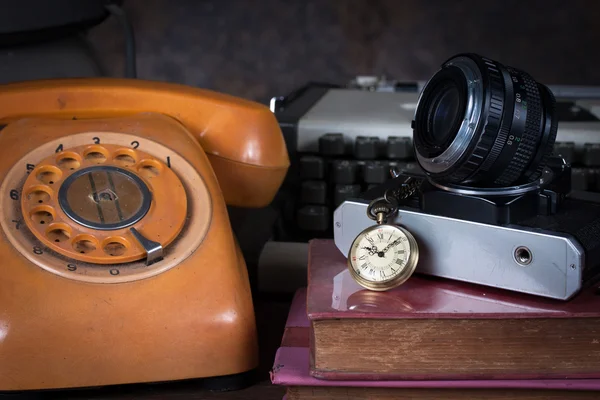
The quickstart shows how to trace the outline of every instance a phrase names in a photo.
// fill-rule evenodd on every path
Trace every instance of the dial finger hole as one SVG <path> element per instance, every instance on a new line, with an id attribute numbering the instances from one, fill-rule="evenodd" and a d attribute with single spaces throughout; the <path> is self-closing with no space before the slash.
<path id="1" fill-rule="evenodd" d="M 158 162 L 154 160 L 142 160 L 138 167 L 138 171 L 144 178 L 151 179 L 159 175 L 162 169 L 162 165 Z"/>
<path id="2" fill-rule="evenodd" d="M 73 249 L 78 253 L 82 254 L 86 254 L 92 252 L 96 250 L 98 246 L 98 242 L 93 236 L 89 235 L 80 235 L 75 237 L 73 241 Z"/>
<path id="3" fill-rule="evenodd" d="M 41 182 L 45 184 L 52 185 L 60 180 L 62 173 L 60 169 L 56 167 L 52 166 L 44 166 L 39 168 L 36 174 L 37 179 Z"/>
<path id="4" fill-rule="evenodd" d="M 54 220 L 54 209 L 49 206 L 37 206 L 31 210 L 30 215 L 32 221 L 37 224 L 42 225 L 46 225 L 50 223 Z"/>
<path id="5" fill-rule="evenodd" d="M 128 167 L 134 165 L 137 161 L 137 157 L 136 152 L 130 149 L 120 149 L 116 151 L 113 159 L 115 163 L 121 166 Z"/>
<path id="6" fill-rule="evenodd" d="M 70 170 L 74 170 L 80 167 L 81 163 L 81 157 L 77 153 L 71 152 L 63 152 L 57 156 L 56 161 L 60 168 Z"/>
<path id="7" fill-rule="evenodd" d="M 109 153 L 104 147 L 100 146 L 89 146 L 84 152 L 84 157 L 88 162 L 96 164 L 100 164 L 104 163 L 108 159 Z"/>
<path id="8" fill-rule="evenodd" d="M 27 195 L 27 200 L 33 203 L 47 203 L 50 199 L 52 194 L 52 190 L 48 187 L 42 186 L 34 186 L 28 190 Z"/>
<path id="9" fill-rule="evenodd" d="M 129 243 L 124 238 L 120 237 L 110 237 L 103 242 L 103 249 L 106 254 L 112 256 L 120 256 L 124 254 L 129 247 Z"/>
<path id="10" fill-rule="evenodd" d="M 71 236 L 71 229 L 68 225 L 64 224 L 52 224 L 49 228 L 46 233 L 47 237 L 52 241 L 56 243 L 67 242 Z"/>

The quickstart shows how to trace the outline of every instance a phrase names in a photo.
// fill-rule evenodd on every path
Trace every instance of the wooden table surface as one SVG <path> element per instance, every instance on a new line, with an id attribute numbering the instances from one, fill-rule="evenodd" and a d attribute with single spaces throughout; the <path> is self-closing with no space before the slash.
<path id="1" fill-rule="evenodd" d="M 193 380 L 189 381 L 172 383 L 140 384 L 99 388 L 57 391 L 41 393 L 28 393 L 19 395 L 11 394 L 0 394 L 0 399 L 12 400 L 57 398 L 71 400 L 140 399 L 171 399 L 236 400 L 240 399 L 251 400 L 257 399 L 266 400 L 281 400 L 285 392 L 285 388 L 275 386 L 270 383 L 269 372 L 273 364 L 275 353 L 280 343 L 292 298 L 269 298 L 255 299 L 255 306 L 260 348 L 260 364 L 257 374 L 257 383 L 245 389 L 227 392 L 219 392 L 202 389 L 198 382 Z"/>

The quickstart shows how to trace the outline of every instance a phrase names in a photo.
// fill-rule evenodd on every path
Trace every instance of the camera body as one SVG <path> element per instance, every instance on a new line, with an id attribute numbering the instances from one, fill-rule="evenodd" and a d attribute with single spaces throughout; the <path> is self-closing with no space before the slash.
<path id="1" fill-rule="evenodd" d="M 462 53 L 448 59 L 421 90 L 411 125 L 413 132 L 413 150 L 420 169 L 415 175 L 396 169 L 391 170 L 394 179 L 340 205 L 334 213 L 334 237 L 337 247 L 349 257 L 350 248 L 355 249 L 354 240 L 375 223 L 400 226 L 412 233 L 418 244 L 419 259 L 417 272 L 566 301 L 597 278 L 600 261 L 600 195 L 574 192 L 571 183 L 571 165 L 561 156 L 554 153 L 560 119 L 555 93 L 523 71 L 473 53 Z M 363 264 L 370 267 L 371 275 L 377 276 L 377 267 L 386 253 L 371 250 L 386 246 L 392 239 L 378 234 L 370 238 L 373 247 L 362 247 Z"/>
<path id="2" fill-rule="evenodd" d="M 403 226 L 415 235 L 419 248 L 419 262 L 415 272 L 562 300 L 569 299 L 587 285 L 594 282 L 600 270 L 600 196 L 596 193 L 570 191 L 571 166 L 558 157 L 552 157 L 539 182 L 493 191 L 456 186 L 440 187 L 426 179 L 424 175 L 402 174 L 354 199 L 345 201 L 333 212 L 334 242 L 343 255 L 348 255 L 352 241 L 360 232 L 374 223 L 367 215 L 367 207 L 371 201 L 384 195 L 387 189 L 396 187 L 409 177 L 423 180 L 420 191 L 405 201 L 388 223 Z"/>

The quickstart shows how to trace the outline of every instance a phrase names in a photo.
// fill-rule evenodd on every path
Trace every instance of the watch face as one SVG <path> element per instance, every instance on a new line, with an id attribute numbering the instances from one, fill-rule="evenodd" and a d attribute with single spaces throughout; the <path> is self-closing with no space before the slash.
<path id="1" fill-rule="evenodd" d="M 388 290 L 405 282 L 413 274 L 418 258 L 418 249 L 416 241 L 412 235 L 404 228 L 392 225 L 383 224 L 368 228 L 358 235 L 351 246 L 348 258 L 349 270 L 356 281 L 366 288 L 374 290 Z"/>

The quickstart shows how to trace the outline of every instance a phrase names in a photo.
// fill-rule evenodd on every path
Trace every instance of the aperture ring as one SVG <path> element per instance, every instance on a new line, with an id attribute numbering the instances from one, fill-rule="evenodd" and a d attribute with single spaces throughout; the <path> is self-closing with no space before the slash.
<path id="1" fill-rule="evenodd" d="M 502 71 L 499 67 L 497 73 L 502 75 L 498 78 L 502 80 L 504 92 L 502 97 L 496 100 L 500 105 L 499 123 L 498 121 L 499 128 L 497 136 L 489 155 L 484 162 L 481 167 L 482 172 L 486 173 L 493 167 L 495 162 L 498 158 L 507 140 L 511 127 L 511 119 L 512 109 L 510 102 L 515 97 L 510 75 L 506 70 Z M 492 96 L 492 103 L 494 100 L 494 96 Z"/>
<path id="2" fill-rule="evenodd" d="M 515 183 L 522 175 L 525 170 L 530 164 L 537 149 L 538 143 L 540 139 L 541 105 L 540 94 L 536 83 L 530 76 L 523 72 L 509 67 L 508 69 L 511 75 L 521 77 L 521 82 L 515 85 L 520 85 L 527 97 L 515 103 L 515 111 L 512 118 L 516 118 L 518 112 L 525 111 L 526 115 L 526 119 L 523 133 L 518 144 L 517 150 L 506 168 L 500 176 L 495 180 L 495 184 L 508 186 Z M 520 106 L 520 110 L 516 108 Z"/>
<path id="3" fill-rule="evenodd" d="M 508 74 L 503 70 L 502 66 L 493 61 L 483 57 L 483 60 L 486 64 L 490 81 L 491 95 L 488 120 L 485 126 L 485 130 L 484 135 L 488 135 L 488 130 L 492 138 L 495 136 L 493 143 L 489 148 L 488 154 L 484 155 L 485 158 L 480 168 L 473 177 L 474 180 L 479 180 L 480 175 L 487 174 L 498 158 L 503 148 L 510 129 L 510 117 L 506 118 L 506 114 L 511 107 L 507 100 L 512 100 L 513 96 L 512 86 Z"/>

